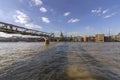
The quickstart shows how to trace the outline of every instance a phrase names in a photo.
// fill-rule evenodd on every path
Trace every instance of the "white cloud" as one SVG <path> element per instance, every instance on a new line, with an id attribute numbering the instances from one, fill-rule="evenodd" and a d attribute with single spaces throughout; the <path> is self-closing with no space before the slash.
<path id="1" fill-rule="evenodd" d="M 47 9 L 43 7 L 42 8 L 41 6 L 40 11 L 45 13 L 46 11 L 47 13 Z"/>
<path id="2" fill-rule="evenodd" d="M 64 16 L 69 16 L 70 14 L 70 12 L 66 12 L 65 14 L 64 12 Z"/>
<path id="3" fill-rule="evenodd" d="M 16 11 L 16 15 L 13 16 L 15 20 L 15 22 L 19 22 L 18 23 L 24 24 L 25 27 L 31 29 L 42 29 L 42 27 L 33 23 L 28 22 L 30 21 L 29 15 L 28 17 L 25 13 L 24 13 L 18 10 Z"/>
<path id="4" fill-rule="evenodd" d="M 98 9 L 91 10 L 92 13 L 101 13 L 102 12 L 102 8 L 98 8 Z"/>
<path id="5" fill-rule="evenodd" d="M 75 23 L 80 21 L 80 19 L 74 18 L 76 19 L 71 18 L 73 19 L 68 20 L 68 23 Z"/>
<path id="6" fill-rule="evenodd" d="M 36 4 L 34 5 L 42 5 L 43 4 L 42 0 L 34 0 L 32 1 Z"/>
<path id="7" fill-rule="evenodd" d="M 47 17 L 43 17 L 41 18 L 43 22 L 48 23 L 50 23 L 50 21 Z"/>
<path id="8" fill-rule="evenodd" d="M 42 27 L 38 25 L 31 23 L 27 23 L 29 24 L 25 24 L 25 27 L 30 29 L 34 29 L 39 30 L 37 29 L 42 29 Z"/>
<path id="9" fill-rule="evenodd" d="M 17 22 L 23 24 L 29 23 L 28 22 L 30 19 L 26 14 L 18 10 L 16 12 L 16 15 L 13 15 L 13 17 L 16 23 Z"/>
<path id="10" fill-rule="evenodd" d="M 105 9 L 99 8 L 97 9 L 91 10 L 91 13 L 94 13 L 100 16 L 100 15 L 104 17 L 102 18 L 105 18 L 106 19 L 111 17 L 115 15 L 117 13 L 113 13 L 109 14 L 108 12 L 110 12 L 110 9 Z"/>
<path id="11" fill-rule="evenodd" d="M 106 9 L 99 8 L 91 10 L 91 13 L 94 13 L 100 15 L 106 14 L 109 10 L 110 9 Z"/>
<path id="12" fill-rule="evenodd" d="M 105 14 L 110 10 L 108 9 L 105 10 L 104 9 L 102 13 Z"/>
<path id="13" fill-rule="evenodd" d="M 109 18 L 115 15 L 117 13 L 114 13 L 104 16 L 105 19 Z"/>

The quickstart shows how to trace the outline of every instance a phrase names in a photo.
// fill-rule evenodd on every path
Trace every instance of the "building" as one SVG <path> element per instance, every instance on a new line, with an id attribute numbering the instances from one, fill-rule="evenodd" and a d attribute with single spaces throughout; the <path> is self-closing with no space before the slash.
<path id="1" fill-rule="evenodd" d="M 83 37 L 83 42 L 88 42 L 88 37 L 86 36 Z"/>
<path id="2" fill-rule="evenodd" d="M 83 40 L 84 39 L 80 36 L 75 36 L 77 37 L 73 37 L 73 41 L 76 42 L 82 42 Z"/>
<path id="3" fill-rule="evenodd" d="M 60 36 L 60 41 L 64 41 L 64 36 L 62 32 L 61 31 L 59 38 Z"/>
<path id="4" fill-rule="evenodd" d="M 114 40 L 115 41 L 120 42 L 120 33 L 117 35 L 115 35 Z"/>
<path id="5" fill-rule="evenodd" d="M 95 42 L 95 37 L 93 36 L 89 36 L 88 38 L 88 42 Z"/>
<path id="6" fill-rule="evenodd" d="M 114 41 L 114 37 L 112 36 L 104 36 L 104 41 L 106 42 L 110 42 Z"/>
<path id="7" fill-rule="evenodd" d="M 95 37 L 95 41 L 98 42 L 104 42 L 104 34 L 96 34 Z"/>

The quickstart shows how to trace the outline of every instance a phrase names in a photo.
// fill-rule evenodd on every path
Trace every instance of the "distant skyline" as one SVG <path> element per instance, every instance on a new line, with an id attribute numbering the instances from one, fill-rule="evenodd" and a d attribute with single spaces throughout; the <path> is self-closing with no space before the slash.
<path id="1" fill-rule="evenodd" d="M 115 34 L 120 33 L 120 0 L 1 0 L 0 3 L 0 21 L 9 23 L 28 28 L 42 31 L 49 32 L 57 33 L 61 31 L 66 34 L 86 35 L 91 35 L 100 33 L 103 34 L 108 35 L 110 29 L 111 34 Z M 7 35 L 3 33 L 0 32 L 0 36 L 10 36 L 12 35 Z"/>

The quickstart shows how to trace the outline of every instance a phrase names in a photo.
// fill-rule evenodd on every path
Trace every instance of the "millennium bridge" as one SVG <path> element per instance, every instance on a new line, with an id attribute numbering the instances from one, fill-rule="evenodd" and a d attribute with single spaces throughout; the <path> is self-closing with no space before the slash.
<path id="1" fill-rule="evenodd" d="M 17 34 L 28 35 L 35 36 L 39 36 L 43 38 L 44 38 L 45 42 L 45 44 L 49 44 L 50 42 L 50 40 L 53 36 L 54 38 L 54 33 L 43 32 L 41 31 L 30 29 L 22 27 L 15 25 L 3 22 L 0 22 L 0 32 L 4 32 L 10 34 Z"/>

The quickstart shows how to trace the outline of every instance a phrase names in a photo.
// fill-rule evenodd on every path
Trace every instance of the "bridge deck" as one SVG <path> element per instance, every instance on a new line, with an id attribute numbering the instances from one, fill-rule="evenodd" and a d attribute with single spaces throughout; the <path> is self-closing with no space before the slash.
<path id="1" fill-rule="evenodd" d="M 3 32 L 11 34 L 19 34 L 28 35 L 37 36 L 41 36 L 48 37 L 53 35 L 53 33 L 49 33 L 35 30 L 30 29 L 18 26 L 15 25 L 2 22 L 0 22 L 0 31 Z"/>

